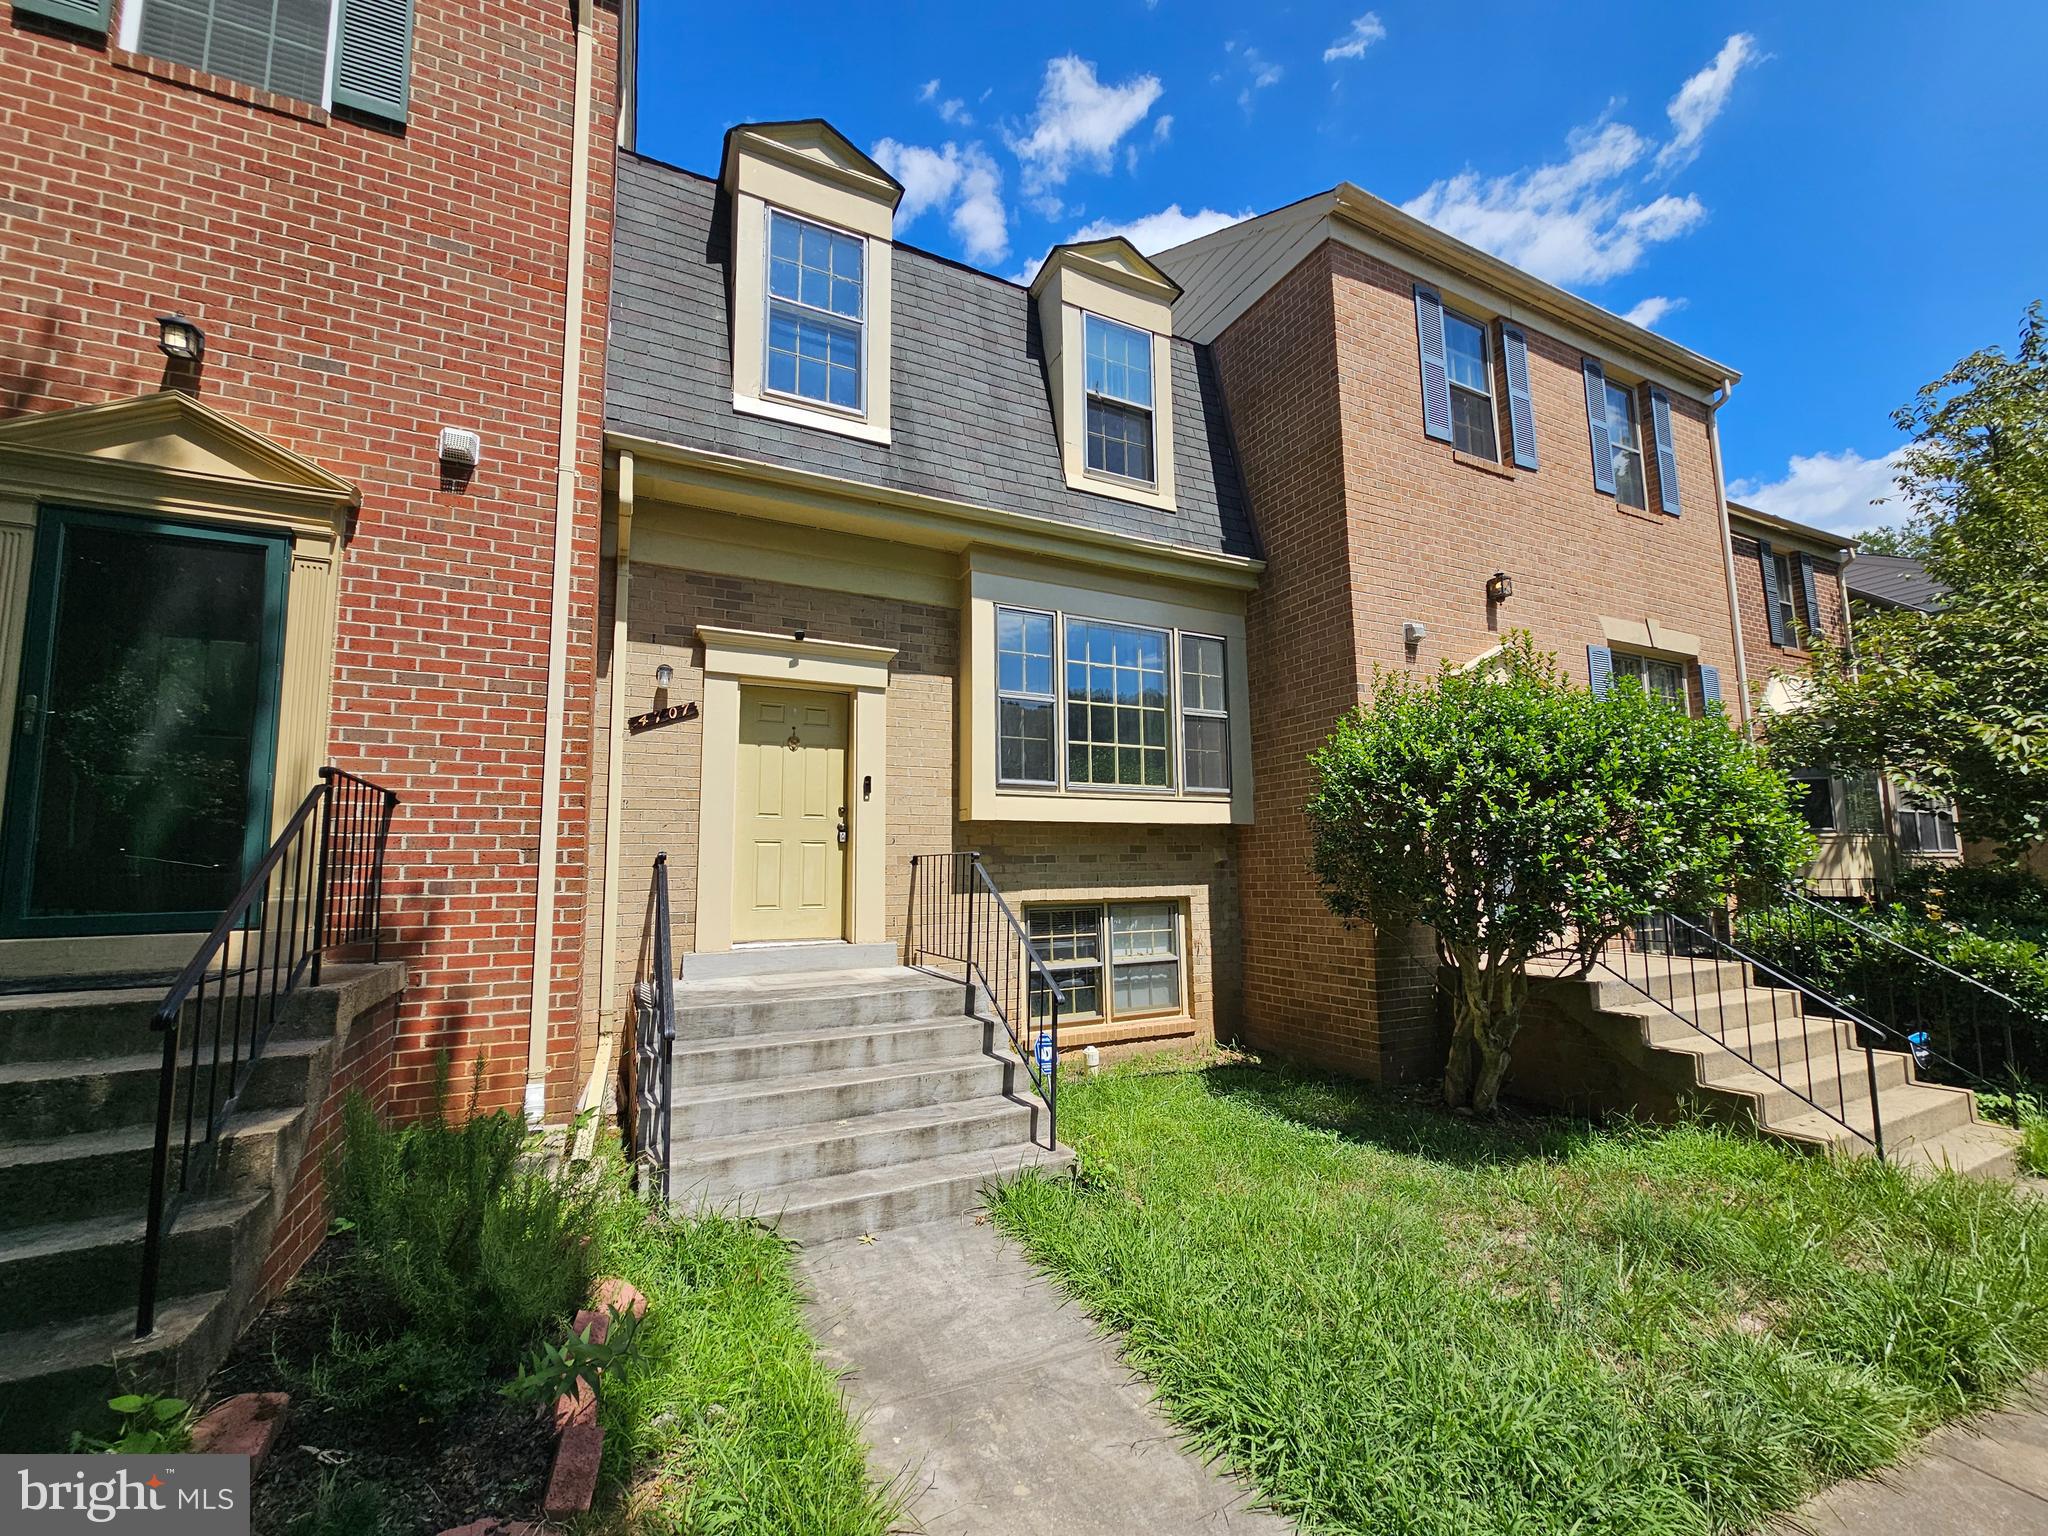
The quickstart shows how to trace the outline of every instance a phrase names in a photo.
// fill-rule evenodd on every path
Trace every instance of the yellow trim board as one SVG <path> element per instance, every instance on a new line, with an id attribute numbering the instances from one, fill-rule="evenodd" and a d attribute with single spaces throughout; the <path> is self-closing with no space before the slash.
<path id="1" fill-rule="evenodd" d="M 1170 543 L 743 458 L 615 432 L 608 445 L 637 455 L 641 497 L 779 522 L 961 552 L 977 544 L 1144 575 L 1248 592 L 1256 588 L 1264 560 L 1184 548 Z"/>

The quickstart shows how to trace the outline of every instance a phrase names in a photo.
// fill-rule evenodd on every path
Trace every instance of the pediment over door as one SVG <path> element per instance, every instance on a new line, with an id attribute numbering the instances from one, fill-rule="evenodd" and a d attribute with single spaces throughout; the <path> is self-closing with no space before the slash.
<path id="1" fill-rule="evenodd" d="M 238 514 L 334 535 L 361 499 L 355 484 L 183 392 L 167 391 L 104 405 L 20 417 L 0 424 L 0 497 L 83 499 L 96 504 L 174 512 Z"/>

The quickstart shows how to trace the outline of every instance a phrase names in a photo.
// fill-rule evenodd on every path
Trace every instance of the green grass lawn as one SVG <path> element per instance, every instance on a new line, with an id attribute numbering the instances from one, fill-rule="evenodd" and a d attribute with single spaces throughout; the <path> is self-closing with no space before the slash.
<path id="1" fill-rule="evenodd" d="M 788 1246 L 757 1224 L 721 1217 L 662 1219 L 635 1204 L 615 1208 L 598 1242 L 602 1272 L 621 1274 L 648 1295 L 651 1311 L 639 1335 L 641 1358 L 606 1380 L 599 1402 L 612 1495 L 582 1528 L 589 1531 L 732 1536 L 885 1536 L 898 1509 L 894 1493 L 870 1481 L 862 1442 L 831 1372 L 818 1360 L 802 1320 Z"/>
<path id="2" fill-rule="evenodd" d="M 1872 1163 L 1829 1163 L 1714 1129 L 1601 1129 L 1560 1121 L 1475 1123 L 1357 1085 L 1241 1064 L 1118 1073 L 1061 1085 L 1062 1130 L 1080 1152 L 1079 1179 L 1024 1178 L 996 1197 L 997 1220 L 1095 1316 L 1115 1329 L 1195 1447 L 1223 1458 L 1308 1531 L 1458 1533 L 1742 1531 L 1821 1485 L 1892 1460 L 1933 1423 L 1986 1400 L 2048 1358 L 2048 1208 L 1997 1184 L 1905 1177 Z"/>

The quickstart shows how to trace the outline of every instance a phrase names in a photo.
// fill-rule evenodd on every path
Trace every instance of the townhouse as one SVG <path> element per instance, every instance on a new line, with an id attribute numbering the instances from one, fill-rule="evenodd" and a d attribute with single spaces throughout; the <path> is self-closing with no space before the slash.
<path id="1" fill-rule="evenodd" d="M 1060 1048 L 1186 1045 L 1235 1028 L 1241 924 L 1233 836 L 1251 817 L 1254 777 L 1245 610 L 1261 569 L 1210 355 L 1174 332 L 1175 285 L 1123 240 L 1056 248 L 1027 289 L 893 241 L 898 185 L 828 124 L 747 124 L 728 133 L 716 180 L 627 154 L 619 164 L 598 711 L 591 750 L 604 788 L 594 812 L 608 919 L 586 956 L 588 1011 L 615 1028 L 648 967 L 652 861 L 666 852 L 682 976 L 714 977 L 736 966 L 891 964 L 916 947 L 912 856 L 974 849 L 1069 994 Z"/>
<path id="2" fill-rule="evenodd" d="M 330 760 L 397 793 L 383 915 L 409 977 L 394 1082 L 423 1095 L 443 1051 L 488 1103 L 560 1110 L 574 1097 L 575 966 L 582 944 L 582 795 L 592 667 L 611 150 L 618 99 L 619 15 L 605 6 L 422 0 L 400 7 L 322 0 L 280 7 L 229 0 L 19 0 L 0 23 L 0 401 L 0 840 L 0 986 L 79 976 L 165 977 L 180 969 Z"/>
<path id="3" fill-rule="evenodd" d="M 1247 611 L 1255 803 L 1238 848 L 1244 927 L 1243 1037 L 1250 1043 L 1372 1078 L 1406 1078 L 1433 1070 L 1440 1055 L 1432 948 L 1420 934 L 1350 932 L 1326 913 L 1308 869 L 1306 757 L 1340 714 L 1370 694 L 1375 673 L 1484 665 L 1506 630 L 1524 628 L 1596 689 L 1625 674 L 1696 713 L 1719 704 L 1744 715 L 1714 413 L 1735 372 L 1477 251 L 1348 184 L 1161 254 L 1157 265 L 1180 286 L 1175 330 L 1212 352 L 1267 565 Z"/>

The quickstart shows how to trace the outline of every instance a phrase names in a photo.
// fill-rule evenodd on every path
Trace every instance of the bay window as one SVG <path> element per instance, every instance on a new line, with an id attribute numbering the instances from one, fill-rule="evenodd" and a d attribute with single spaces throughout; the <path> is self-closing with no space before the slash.
<path id="1" fill-rule="evenodd" d="M 999 605 L 995 610 L 997 783 L 1003 786 L 1171 794 L 1177 786 L 1205 796 L 1231 791 L 1230 727 L 1224 639 L 1162 627 Z"/>

